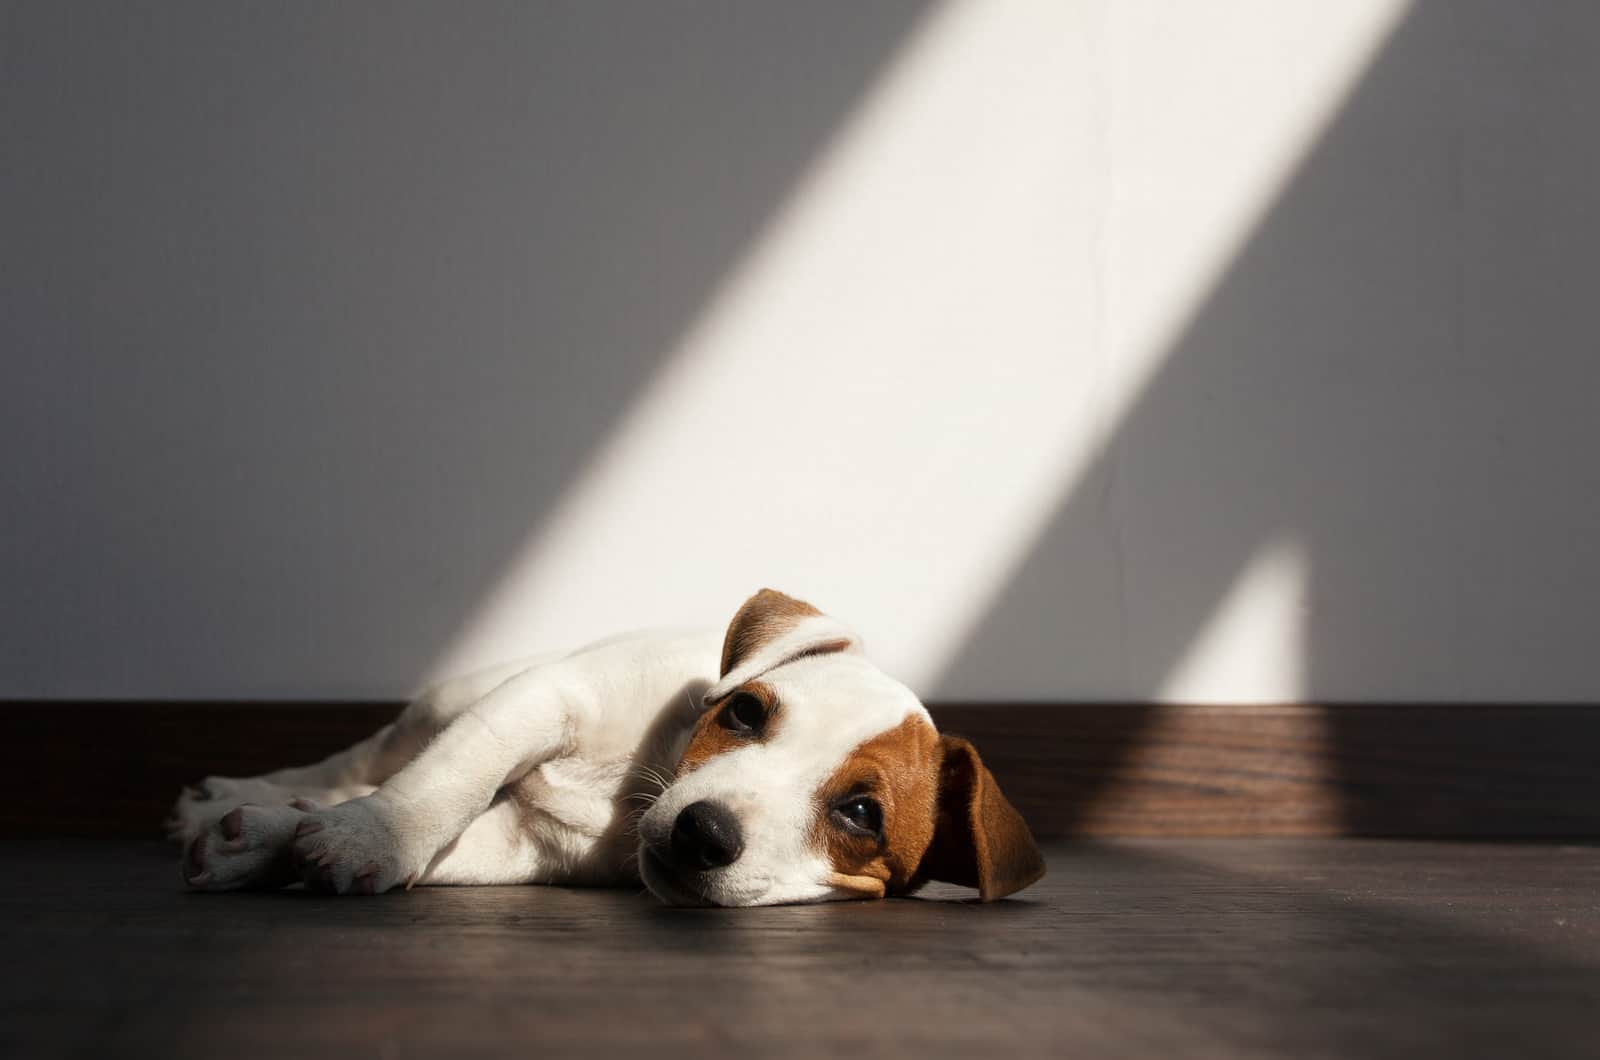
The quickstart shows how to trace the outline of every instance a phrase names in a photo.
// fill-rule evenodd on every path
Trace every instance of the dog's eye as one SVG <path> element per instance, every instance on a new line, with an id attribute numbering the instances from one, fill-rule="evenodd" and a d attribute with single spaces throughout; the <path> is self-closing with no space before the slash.
<path id="1" fill-rule="evenodd" d="M 752 735 L 759 733 L 767 722 L 767 709 L 764 703 L 754 695 L 746 692 L 740 692 L 733 695 L 724 708 L 720 716 L 720 720 L 724 727 L 739 734 Z"/>
<path id="2" fill-rule="evenodd" d="M 848 830 L 872 836 L 880 836 L 882 832 L 882 810 L 878 802 L 870 797 L 856 795 L 835 807 L 834 815 Z"/>

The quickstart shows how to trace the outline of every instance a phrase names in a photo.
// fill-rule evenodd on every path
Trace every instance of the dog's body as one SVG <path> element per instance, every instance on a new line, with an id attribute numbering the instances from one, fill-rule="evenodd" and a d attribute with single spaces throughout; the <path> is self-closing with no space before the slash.
<path id="1" fill-rule="evenodd" d="M 809 606 L 766 589 L 745 603 L 725 634 L 642 634 L 613 638 L 569 654 L 530 659 L 446 683 L 421 696 L 375 736 L 316 765 L 246 780 L 211 778 L 181 797 L 168 827 L 185 843 L 184 874 L 191 887 L 212 890 L 281 886 L 298 881 L 340 893 L 380 893 L 398 885 L 544 883 L 611 885 L 643 882 L 662 900 L 679 904 L 747 905 L 906 893 L 930 878 L 976 885 L 986 899 L 1012 892 L 1036 880 L 1044 868 L 1026 828 L 965 740 L 939 736 L 916 696 L 863 659 L 855 635 Z"/>

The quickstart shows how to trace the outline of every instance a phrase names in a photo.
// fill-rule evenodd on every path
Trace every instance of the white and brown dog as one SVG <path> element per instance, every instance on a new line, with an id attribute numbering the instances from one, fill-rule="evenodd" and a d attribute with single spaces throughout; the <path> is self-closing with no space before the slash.
<path id="1" fill-rule="evenodd" d="M 211 778 L 179 799 L 168 829 L 186 843 L 182 871 L 189 886 L 206 890 L 276 887 L 298 882 L 342 894 L 380 894 L 398 885 L 544 883 L 616 886 L 639 881 L 670 904 L 741 906 L 906 894 L 930 879 L 976 887 L 984 900 L 1004 897 L 1041 878 L 1045 865 L 1028 830 L 968 741 L 937 732 L 916 695 L 865 660 L 855 634 L 811 605 L 765 589 L 743 604 L 723 637 L 646 634 L 614 638 L 569 654 L 529 660 L 446 683 L 421 696 L 375 736 L 318 764 L 250 779 Z"/>

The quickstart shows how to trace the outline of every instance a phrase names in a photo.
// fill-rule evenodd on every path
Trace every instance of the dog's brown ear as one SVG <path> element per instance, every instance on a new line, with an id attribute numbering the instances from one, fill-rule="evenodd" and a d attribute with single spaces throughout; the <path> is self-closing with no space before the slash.
<path id="1" fill-rule="evenodd" d="M 941 735 L 942 764 L 940 768 L 937 819 L 934 838 L 923 859 L 919 874 L 924 878 L 977 888 L 982 901 L 992 901 L 1022 890 L 1045 875 L 1045 862 L 1024 820 L 1008 801 L 971 743 L 958 736 Z"/>
<path id="2" fill-rule="evenodd" d="M 804 656 L 837 652 L 861 652 L 859 638 L 846 627 L 809 604 L 772 589 L 762 589 L 743 603 L 729 625 L 724 638 L 721 660 L 721 679 L 705 694 L 704 703 L 709 706 L 724 698 L 740 685 L 778 666 Z"/>
<path id="3" fill-rule="evenodd" d="M 769 588 L 763 588 L 746 600 L 732 619 L 726 631 L 722 648 L 720 674 L 726 675 L 764 646 L 792 631 L 802 619 L 822 614 L 810 604 Z"/>

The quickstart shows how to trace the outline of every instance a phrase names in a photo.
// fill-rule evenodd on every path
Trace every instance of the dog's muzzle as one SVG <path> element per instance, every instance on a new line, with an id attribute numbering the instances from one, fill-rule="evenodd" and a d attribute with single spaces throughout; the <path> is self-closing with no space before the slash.
<path id="1" fill-rule="evenodd" d="M 674 867 L 688 871 L 709 871 L 726 867 L 738 859 L 744 848 L 743 837 L 737 817 L 722 804 L 708 800 L 700 800 L 683 809 L 676 818 L 670 836 L 668 862 Z"/>
<path id="2" fill-rule="evenodd" d="M 674 905 L 706 905 L 719 904 L 711 896 L 713 875 L 736 862 L 744 850 L 744 840 L 737 816 L 724 805 L 704 799 L 680 810 L 667 835 L 641 845 L 641 872 L 647 885 L 661 900 Z"/>

